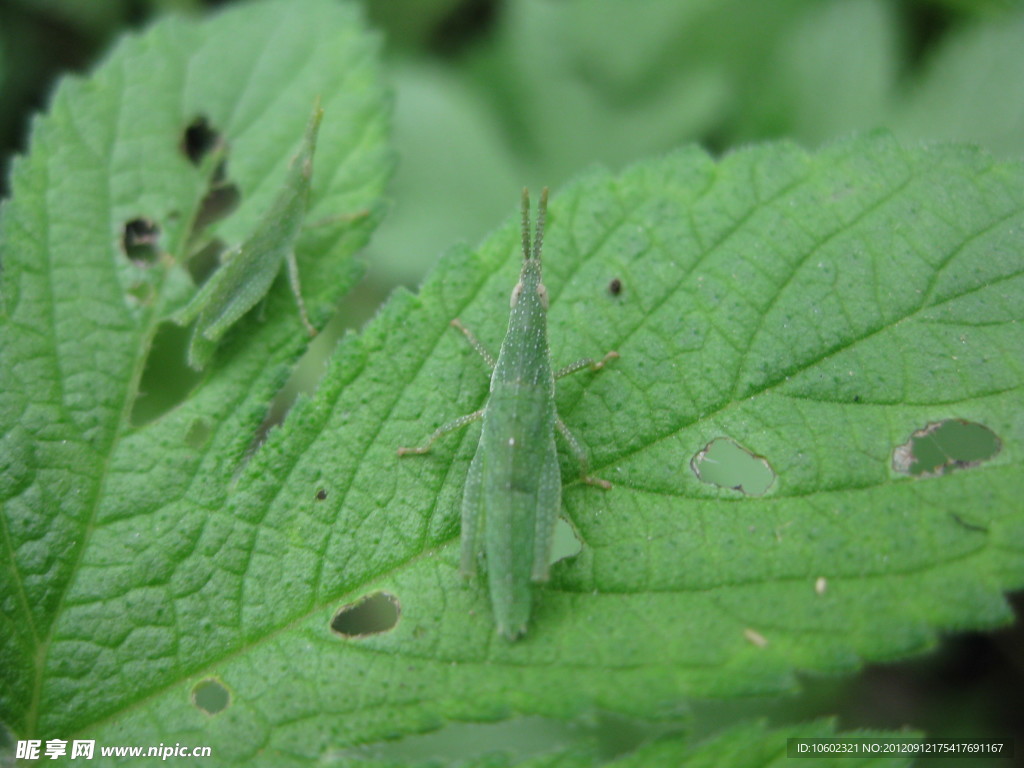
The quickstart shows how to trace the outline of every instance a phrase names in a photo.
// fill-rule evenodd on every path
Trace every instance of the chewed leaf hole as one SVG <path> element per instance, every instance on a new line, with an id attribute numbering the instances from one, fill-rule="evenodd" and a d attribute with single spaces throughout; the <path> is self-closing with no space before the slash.
<path id="1" fill-rule="evenodd" d="M 209 186 L 196 214 L 192 226 L 191 233 L 194 240 L 210 225 L 228 215 L 237 207 L 241 197 L 238 187 L 228 179 L 227 163 L 228 147 L 221 133 L 213 127 L 205 116 L 198 116 L 184 129 L 180 143 L 180 149 L 192 165 L 209 175 Z"/>
<path id="2" fill-rule="evenodd" d="M 582 550 L 583 545 L 572 525 L 560 516 L 556 521 L 554 528 L 550 560 L 550 564 L 578 555 Z"/>
<path id="3" fill-rule="evenodd" d="M 713 440 L 694 456 L 691 462 L 691 469 L 702 482 L 739 491 L 750 496 L 761 496 L 770 488 L 776 476 L 766 459 L 749 451 L 728 437 L 721 437 Z"/>
<path id="4" fill-rule="evenodd" d="M 183 132 L 181 143 L 181 150 L 193 165 L 199 166 L 205 157 L 218 146 L 221 141 L 221 134 L 212 127 L 205 116 L 199 116 L 190 123 Z"/>
<path id="5" fill-rule="evenodd" d="M 223 178 L 226 174 L 219 172 L 215 176 L 213 183 L 201 202 L 193 224 L 192 230 L 193 236 L 197 235 L 214 223 L 226 217 L 238 207 L 241 199 L 241 194 L 238 187 L 233 183 L 227 181 Z"/>
<path id="6" fill-rule="evenodd" d="M 130 423 L 136 427 L 143 426 L 169 411 L 181 403 L 200 379 L 200 374 L 185 364 L 186 350 L 190 336 L 190 330 L 166 321 L 158 326 L 149 350 L 130 415 Z M 191 440 L 186 436 L 186 442 L 191 444 Z"/>
<path id="7" fill-rule="evenodd" d="M 148 267 L 156 263 L 159 256 L 160 227 L 151 220 L 144 217 L 138 217 L 125 223 L 122 235 L 122 248 L 127 257 L 137 266 Z"/>
<path id="8" fill-rule="evenodd" d="M 935 477 L 951 471 L 973 467 L 996 456 L 1001 449 L 1001 442 L 998 436 L 984 425 L 960 419 L 948 419 L 943 421 L 931 423 L 911 435 L 909 440 L 895 449 L 892 463 L 894 471 L 917 477 Z"/>
<path id="9" fill-rule="evenodd" d="M 342 607 L 335 615 L 331 622 L 331 630 L 344 637 L 363 637 L 390 631 L 396 626 L 400 615 L 400 604 L 398 598 L 386 592 L 377 592 L 356 602 Z"/>
<path id="10" fill-rule="evenodd" d="M 208 715 L 218 714 L 230 706 L 231 700 L 230 692 L 222 682 L 214 678 L 208 678 L 197 683 L 192 690 L 192 701 L 194 705 Z"/>
<path id="11" fill-rule="evenodd" d="M 200 286 L 214 273 L 221 263 L 221 258 L 228 248 L 221 240 L 215 238 L 189 258 L 187 265 L 190 274 L 195 284 Z"/>

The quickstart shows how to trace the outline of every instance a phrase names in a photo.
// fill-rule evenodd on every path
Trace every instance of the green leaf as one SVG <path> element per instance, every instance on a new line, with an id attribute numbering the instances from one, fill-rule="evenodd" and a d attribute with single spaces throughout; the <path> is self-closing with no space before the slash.
<path id="1" fill-rule="evenodd" d="M 523 172 L 518 168 L 501 132 L 501 126 L 477 96 L 450 71 L 420 62 L 392 65 L 389 74 L 399 96 L 394 107 L 395 141 L 402 153 L 392 186 L 395 206 L 374 236 L 370 245 L 369 274 L 390 287 L 401 282 L 414 286 L 452 242 L 475 242 L 493 229 L 495 223 L 508 209 L 508 191 L 522 184 Z M 457 151 L 452 142 L 452 135 L 459 135 Z"/>
<path id="2" fill-rule="evenodd" d="M 778 135 L 788 136 L 805 144 L 817 144 L 855 130 L 866 130 L 884 124 L 900 65 L 900 26 L 897 8 L 884 0 L 852 0 L 844 3 L 822 3 L 810 7 L 773 41 L 773 50 L 760 62 L 754 81 L 757 85 L 743 103 L 751 105 L 737 115 L 739 125 L 735 132 L 741 139 Z"/>
<path id="3" fill-rule="evenodd" d="M 2 332 L 0 493 L 4 524 L 0 574 L 5 617 L 0 642 L 0 716 L 18 735 L 69 733 L 119 711 L 207 663 L 207 650 L 240 635 L 236 619 L 227 614 L 226 574 L 239 575 L 241 549 L 219 550 L 227 533 L 242 522 L 221 516 L 231 481 L 287 368 L 308 343 L 285 278 L 277 280 L 263 313 L 251 312 L 221 348 L 217 363 L 185 402 L 145 428 L 135 428 L 130 419 L 144 373 L 158 362 L 147 358 L 165 318 L 194 292 L 186 257 L 215 233 L 193 229 L 212 179 L 182 151 L 185 129 L 202 117 L 227 144 L 225 175 L 240 193 L 240 206 L 214 230 L 226 246 L 245 240 L 277 192 L 318 95 L 325 113 L 308 217 L 310 222 L 378 207 L 392 163 L 387 144 L 388 105 L 375 55 L 377 46 L 350 5 L 310 0 L 299 14 L 288 1 L 252 3 L 202 23 L 171 19 L 122 42 L 91 78 L 67 78 L 56 92 L 48 114 L 34 124 L 29 156 L 13 163 L 12 191 L 0 223 Z M 350 256 L 367 241 L 375 216 L 347 224 L 310 229 L 296 248 L 307 303 L 313 316 L 326 316 L 359 273 Z M 135 259 L 124 250 L 132 223 L 143 222 L 153 258 Z M 179 355 L 164 379 L 180 381 L 185 357 Z"/>
<path id="4" fill-rule="evenodd" d="M 346 750 L 461 720 L 490 720 L 515 712 L 562 718 L 595 706 L 655 718 L 694 698 L 774 693 L 794 686 L 796 670 L 837 672 L 923 650 L 944 630 L 993 626 L 1011 619 L 1001 592 L 1023 585 L 1021 334 L 1024 170 L 963 147 L 903 149 L 886 136 L 859 137 L 808 156 L 788 143 L 752 148 L 716 162 L 695 148 L 636 165 L 618 177 L 596 170 L 553 199 L 544 246 L 555 364 L 613 348 L 622 356 L 601 375 L 562 382 L 558 411 L 592 451 L 594 472 L 617 483 L 608 493 L 574 482 L 576 468 L 564 456 L 565 510 L 585 545 L 538 592 L 530 633 L 514 645 L 496 638 L 483 585 L 458 578 L 457 510 L 476 432 L 454 438 L 424 457 L 399 460 L 394 451 L 485 400 L 486 371 L 448 322 L 457 315 L 491 346 L 501 338 L 520 256 L 514 216 L 475 251 L 451 251 L 415 297 L 400 291 L 362 332 L 343 340 L 315 397 L 302 401 L 246 462 L 243 457 L 271 392 L 272 370 L 304 341 L 286 284 L 279 284 L 263 323 L 228 344 L 195 394 L 164 417 L 130 430 L 125 417 L 145 343 L 117 313 L 125 293 L 72 301 L 82 249 L 48 245 L 70 225 L 44 212 L 65 181 L 45 172 L 66 146 L 75 102 L 68 87 L 20 167 L 4 221 L 5 297 L 12 319 L 4 329 L 4 415 L 5 569 L 4 675 L 3 716 L 20 736 L 79 735 L 106 743 L 210 744 L 220 762 L 280 766 L 342 759 Z M 991 429 L 1003 447 L 991 459 L 933 477 L 912 477 L 893 469 L 894 452 L 920 430 L 944 419 L 962 419 Z M 700 481 L 690 466 L 699 452 L 720 437 L 767 461 L 776 481 L 758 498 Z M 382 592 L 375 604 L 398 606 L 397 623 L 332 633 L 337 613 Z M 265 199 L 225 221 L 218 234 L 246 232 Z M 192 695 L 213 688 L 231 696 L 215 715 L 194 705 Z M 125 163 L 93 171 L 98 179 L 135 177 Z M 95 123 L 109 113 L 80 95 Z M 82 227 L 89 211 L 61 211 Z M 297 20 L 274 18 L 276 35 Z M 192 174 L 188 201 L 203 190 Z"/>
<path id="5" fill-rule="evenodd" d="M 1019 5 L 951 33 L 931 57 L 921 80 L 900 97 L 891 122 L 900 135 L 915 139 L 972 141 L 979 143 L 991 151 L 1010 158 L 1024 156 L 1024 78 L 1019 76 L 1024 69 L 1024 47 L 1020 43 L 1024 30 L 1024 10 Z"/>
<path id="6" fill-rule="evenodd" d="M 751 3 L 740 0 L 693 1 L 648 0 L 643 14 L 630 5 L 587 0 L 552 3 L 541 0 L 522 0 L 502 6 L 492 45 L 480 49 L 473 62 L 480 86 L 501 114 L 505 134 L 513 134 L 529 151 L 527 158 L 550 175 L 545 183 L 553 184 L 597 160 L 616 168 L 648 153 L 666 151 L 683 141 L 704 138 L 716 141 L 731 130 L 734 113 L 750 100 L 748 91 L 758 82 L 777 42 L 815 3 L 802 0 L 778 3 Z"/>

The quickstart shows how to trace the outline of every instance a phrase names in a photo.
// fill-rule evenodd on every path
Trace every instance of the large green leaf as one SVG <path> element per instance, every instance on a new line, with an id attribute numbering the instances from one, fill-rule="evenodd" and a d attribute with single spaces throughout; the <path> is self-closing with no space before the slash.
<path id="1" fill-rule="evenodd" d="M 902 62 L 900 55 L 900 36 L 912 34 L 902 28 L 897 6 L 887 0 L 852 0 L 842 3 L 815 3 L 781 31 L 757 66 L 757 71 L 747 82 L 754 84 L 747 98 L 740 101 L 746 108 L 738 109 L 732 135 L 741 139 L 786 136 L 812 146 L 856 130 L 864 130 L 887 124 L 887 111 Z"/>
<path id="2" fill-rule="evenodd" d="M 515 711 L 561 718 L 596 705 L 642 718 L 665 715 L 690 698 L 771 693 L 793 686 L 795 670 L 838 671 L 923 650 L 945 629 L 992 626 L 1010 619 L 1001 592 L 1024 584 L 1024 528 L 1019 508 L 1024 420 L 1021 394 L 1024 190 L 1023 170 L 964 147 L 902 149 L 886 136 L 859 137 L 809 156 L 787 143 L 753 148 L 716 162 L 695 148 L 637 165 L 617 177 L 594 171 L 553 198 L 545 243 L 552 349 L 556 364 L 614 349 L 622 356 L 601 373 L 562 381 L 559 411 L 592 451 L 594 472 L 616 483 L 608 492 L 575 482 L 576 466 L 564 457 L 565 509 L 585 545 L 539 588 L 529 634 L 514 645 L 495 636 L 484 589 L 458 577 L 457 510 L 476 431 L 448 439 L 426 456 L 398 458 L 394 450 L 485 401 L 486 371 L 448 322 L 457 315 L 494 349 L 500 341 L 519 258 L 514 219 L 474 251 L 451 251 L 416 296 L 399 292 L 366 328 L 342 341 L 314 398 L 302 400 L 259 448 L 245 456 L 280 367 L 305 341 L 286 285 L 280 280 L 263 320 L 253 316 L 182 405 L 138 428 L 127 415 L 160 309 L 129 309 L 110 243 L 129 207 L 73 188 L 54 168 L 96 158 L 90 189 L 140 180 L 135 164 L 102 159 L 133 144 L 103 122 L 126 114 L 95 83 L 142 67 L 114 66 L 124 57 L 173 38 L 177 54 L 230 28 L 245 53 L 254 47 L 239 26 L 271 25 L 278 36 L 304 22 L 272 3 L 199 27 L 170 24 L 122 48 L 95 80 L 62 89 L 15 176 L 15 196 L 4 217 L 4 575 L 3 716 L 20 737 L 95 738 L 106 744 L 210 744 L 219 762 L 281 765 L 345 759 L 348 749 L 431 728 L 447 719 L 490 719 Z M 366 197 L 329 198 L 323 169 L 338 167 L 337 184 L 376 192 L 381 173 L 376 90 L 368 89 L 344 131 L 327 110 L 321 147 L 359 147 L 350 166 L 317 156 L 313 209 L 370 205 Z M 949 418 L 984 425 L 998 437 L 1000 450 L 979 463 L 955 462 L 933 478 L 902 473 L 894 459 L 915 433 Z M 690 465 L 719 437 L 763 457 L 776 479 L 760 498 L 700 481 Z M 382 591 L 398 602 L 398 623 L 373 634 L 343 636 L 330 628 L 339 609 Z M 232 139 L 233 178 L 250 155 L 233 131 L 238 82 L 204 108 Z M 282 173 L 312 99 L 305 91 L 289 107 L 274 165 Z M 311 307 L 323 306 L 338 286 L 303 275 Z M 231 693 L 213 717 L 192 698 L 210 687 Z M 227 219 L 220 237 L 243 235 L 261 205 Z M 346 16 L 331 4 L 315 3 L 318 34 Z M 184 168 L 180 206 L 195 205 L 203 186 Z M 339 251 L 313 261 L 311 244 L 304 270 L 342 270 Z M 302 72 L 353 76 L 353 66 L 308 66 Z M 253 62 L 216 70 L 257 77 Z"/>
<path id="3" fill-rule="evenodd" d="M 481 90 L 501 114 L 507 132 L 515 134 L 530 151 L 528 158 L 559 180 L 598 160 L 615 168 L 646 153 L 662 151 L 697 138 L 721 139 L 737 113 L 750 101 L 748 91 L 759 81 L 777 40 L 815 4 L 802 0 L 773 3 L 752 3 L 733 0 L 648 0 L 640 14 L 629 4 L 609 4 L 594 0 L 570 0 L 553 4 L 541 0 L 522 0 L 502 6 L 492 45 L 479 48 L 475 68 L 481 76 Z"/>
<path id="4" fill-rule="evenodd" d="M 34 125 L 30 154 L 13 164 L 13 198 L 4 206 L 0 238 L 3 268 L 0 490 L 3 512 L 0 717 L 19 735 L 68 733 L 132 704 L 206 662 L 209 649 L 239 640 L 237 618 L 225 613 L 242 561 L 216 544 L 241 522 L 221 515 L 231 479 L 289 365 L 308 342 L 285 279 L 278 280 L 261 315 L 254 311 L 226 343 L 211 374 L 182 405 L 141 429 L 140 395 L 190 381 L 179 356 L 188 332 L 161 321 L 194 291 L 185 257 L 213 234 L 192 232 L 211 183 L 212 164 L 190 162 L 183 145 L 186 128 L 200 120 L 226 142 L 225 173 L 242 198 L 236 212 L 221 222 L 215 234 L 226 246 L 241 242 L 268 208 L 298 147 L 314 100 L 320 97 L 325 114 L 315 166 L 308 222 L 327 220 L 300 241 L 297 256 L 312 316 L 323 320 L 358 274 L 350 257 L 367 239 L 375 216 L 342 223 L 338 217 L 378 207 L 391 164 L 387 142 L 388 107 L 376 60 L 376 45 L 351 6 L 314 0 L 297 12 L 290 2 L 255 3 L 203 23 L 169 19 L 142 36 L 126 39 L 90 79 L 67 79 L 56 92 L 49 113 Z M 131 222 L 142 223 L 150 253 L 138 258 L 122 249 Z"/>
<path id="5" fill-rule="evenodd" d="M 976 141 L 995 153 L 1011 158 L 1020 157 L 1024 152 L 1024 81 L 1020 74 L 1024 69 L 1024 46 L 1020 45 L 1024 29 L 1024 9 L 1018 4 L 1007 4 L 1006 13 L 992 13 L 992 18 L 982 18 L 949 34 L 931 55 L 920 81 L 909 85 L 900 96 L 890 123 L 901 136 L 939 140 Z"/>

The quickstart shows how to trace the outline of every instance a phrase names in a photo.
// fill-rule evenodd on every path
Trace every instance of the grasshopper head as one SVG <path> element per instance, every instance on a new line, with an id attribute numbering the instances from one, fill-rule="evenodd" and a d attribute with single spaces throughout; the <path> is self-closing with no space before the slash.
<path id="1" fill-rule="evenodd" d="M 536 302 L 540 309 L 546 312 L 548 305 L 548 295 L 542 280 L 541 254 L 548 196 L 548 187 L 542 189 L 541 199 L 538 208 L 538 214 L 536 234 L 531 238 L 529 210 L 530 203 L 528 190 L 524 188 L 522 194 L 522 246 L 524 259 L 519 280 L 513 289 L 510 299 L 510 305 L 513 309 L 523 301 Z"/>

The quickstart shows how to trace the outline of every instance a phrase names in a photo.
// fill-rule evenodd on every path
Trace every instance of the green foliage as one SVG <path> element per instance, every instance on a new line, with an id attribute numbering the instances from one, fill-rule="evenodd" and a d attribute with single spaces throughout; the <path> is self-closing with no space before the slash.
<path id="1" fill-rule="evenodd" d="M 797 672 L 832 674 L 926 650 L 944 630 L 996 627 L 1012 618 L 1001 593 L 1024 585 L 1022 358 L 1024 167 L 962 145 L 923 146 L 879 133 L 834 142 L 813 153 L 781 141 L 713 158 L 693 146 L 635 164 L 620 173 L 594 169 L 560 190 L 551 203 L 544 247 L 551 350 L 556 362 L 611 348 L 622 356 L 600 376 L 567 378 L 557 392 L 557 408 L 591 452 L 593 473 L 615 483 L 607 493 L 574 481 L 576 463 L 561 454 L 564 509 L 584 547 L 552 567 L 552 581 L 535 591 L 530 633 L 515 645 L 497 641 L 485 589 L 458 576 L 458 508 L 478 432 L 444 441 L 420 462 L 400 461 L 395 449 L 486 400 L 487 383 L 475 354 L 448 326 L 457 315 L 493 348 L 502 336 L 520 256 L 514 215 L 477 247 L 451 249 L 415 296 L 399 290 L 364 329 L 341 340 L 314 397 L 300 399 L 281 427 L 253 446 L 268 404 L 308 341 L 284 275 L 273 284 L 264 313 L 248 312 L 217 348 L 210 366 L 159 415 L 132 420 L 167 319 L 196 295 L 194 253 L 218 241 L 230 247 L 251 237 L 279 190 L 316 95 L 324 107 L 308 221 L 379 208 L 391 163 L 387 107 L 374 42 L 350 6 L 327 0 L 249 2 L 205 22 L 168 19 L 120 44 L 92 76 L 65 79 L 12 171 L 12 196 L 0 213 L 0 503 L 0 718 L 17 738 L 88 738 L 103 744 L 210 744 L 217 764 L 290 765 L 353 761 L 366 749 L 458 720 L 491 721 L 516 713 L 566 721 L 597 709 L 656 724 L 696 699 L 748 697 L 793 690 Z M 480 754 L 474 764 L 577 765 L 768 765 L 786 760 L 784 736 L 828 734 L 823 724 L 771 730 L 747 722 L 707 739 L 666 727 L 629 753 L 567 736 L 548 753 L 522 757 Z M 377 220 L 372 217 L 303 230 L 296 247 L 306 304 L 322 320 L 354 283 L 353 260 Z M 923 428 L 952 418 L 993 432 L 1000 448 L 980 461 L 916 477 L 894 468 L 894 453 Z M 225 138 L 227 179 L 241 192 L 238 210 L 208 226 L 197 225 L 217 170 L 182 153 L 182 131 L 201 115 Z M 690 463 L 719 437 L 764 460 L 776 480 L 757 498 L 697 478 Z M 379 592 L 398 601 L 398 622 L 363 634 L 331 627 L 339 610 Z M 153 259 L 128 258 L 121 245 L 131 221 L 153 224 Z M 193 703 L 193 693 L 228 692 L 227 706 L 212 715 Z"/>
<path id="2" fill-rule="evenodd" d="M 891 123 L 903 137 L 916 139 L 974 141 L 1006 157 L 1024 156 L 1024 77 L 1019 76 L 1024 70 L 1024 8 L 1018 5 L 1015 12 L 986 19 L 951 34 L 945 44 L 930 57 L 922 77 L 918 82 L 908 85 L 896 101 Z"/>
<path id="3" fill-rule="evenodd" d="M 1005 158 L 1024 156 L 1024 127 L 1021 29 L 1024 7 L 1014 0 L 947 0 L 965 13 L 948 13 L 937 3 L 870 0 L 751 2 L 740 0 L 643 0 L 644 13 L 637 13 L 633 4 L 588 0 L 520 0 L 494 4 L 496 17 L 459 59 L 439 61 L 427 55 L 394 57 L 389 71 L 397 89 L 396 140 L 403 158 L 395 180 L 395 206 L 371 244 L 371 277 L 414 285 L 444 247 L 458 240 L 476 242 L 507 209 L 507 188 L 551 186 L 555 190 L 583 168 L 598 162 L 617 170 L 638 159 L 696 141 L 718 152 L 749 142 L 784 136 L 812 147 L 856 131 L 889 126 L 905 144 L 934 139 L 976 142 Z M 456 148 L 450 138 L 456 131 L 461 138 Z"/>
<path id="4" fill-rule="evenodd" d="M 352 8 L 324 1 L 295 16 L 287 2 L 253 4 L 202 24 L 170 19 L 140 37 L 127 38 L 89 80 L 67 79 L 55 95 L 49 115 L 36 124 L 29 156 L 14 162 L 11 200 L 5 205 L 0 240 L 3 265 L 2 417 L 5 439 L 0 486 L 5 522 L 2 718 L 20 735 L 56 726 L 50 717 L 62 709 L 60 731 L 76 728 L 115 702 L 107 694 L 82 688 L 87 706 L 67 689 L 64 662 L 39 648 L 56 649 L 64 635 L 97 680 L 109 672 L 108 630 L 155 661 L 173 644 L 178 650 L 141 674 L 147 686 L 162 686 L 200 659 L 206 638 L 196 622 L 225 626 L 223 576 L 238 569 L 237 556 L 207 549 L 227 529 L 206 517 L 224 504 L 230 482 L 283 375 L 307 341 L 285 280 L 272 289 L 264 320 L 251 313 L 223 347 L 209 379 L 185 403 L 148 428 L 135 430 L 129 419 L 150 346 L 162 322 L 194 292 L 185 257 L 215 235 L 226 244 L 244 241 L 276 195 L 317 94 L 326 113 L 309 211 L 314 220 L 378 205 L 391 164 L 387 135 L 387 105 L 375 56 L 376 42 L 363 31 Z M 357 271 L 348 257 L 365 243 L 373 223 L 370 219 L 318 228 L 301 237 L 297 251 L 310 313 L 323 317 L 352 283 Z M 192 231 L 210 180 L 182 152 L 182 132 L 202 115 L 227 141 L 226 175 L 242 194 L 238 210 L 212 231 Z M 126 223 L 142 219 L 157 225 L 156 259 L 136 262 L 121 250 Z M 206 565 L 182 568 L 181 559 L 201 535 L 214 537 L 197 552 Z M 121 684 L 121 703 L 137 698 L 143 689 L 134 681 Z M 198 601 L 175 610 L 171 593 L 183 588 Z M 156 639 L 171 617 L 193 624 Z M 108 619 L 72 629 L 79 611 Z M 162 582 L 172 590 L 158 598 L 143 582 Z"/>

